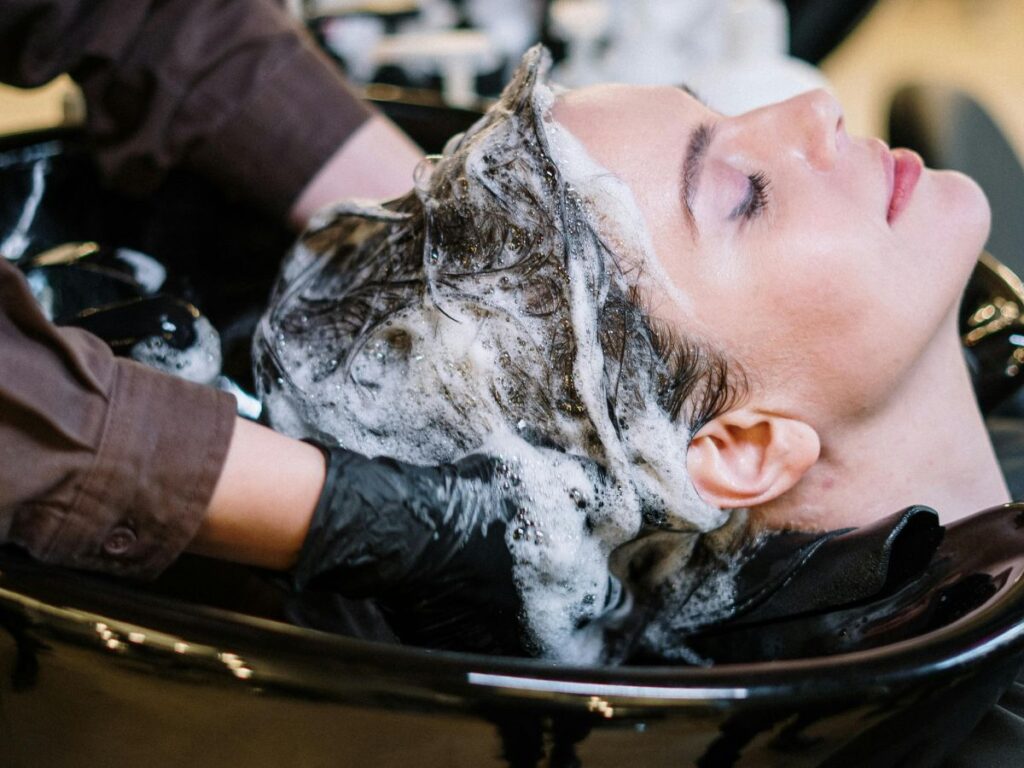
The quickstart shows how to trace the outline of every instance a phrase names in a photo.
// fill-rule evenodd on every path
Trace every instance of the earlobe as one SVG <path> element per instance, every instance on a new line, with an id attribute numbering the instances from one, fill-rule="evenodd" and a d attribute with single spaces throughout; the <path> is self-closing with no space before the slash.
<path id="1" fill-rule="evenodd" d="M 752 408 L 740 408 L 719 416 L 704 426 L 692 439 L 687 455 L 687 468 L 697 490 L 704 500 L 721 508 L 753 507 L 775 499 L 790 490 L 817 460 L 820 453 L 820 440 L 814 428 L 799 419 L 762 412 Z"/>

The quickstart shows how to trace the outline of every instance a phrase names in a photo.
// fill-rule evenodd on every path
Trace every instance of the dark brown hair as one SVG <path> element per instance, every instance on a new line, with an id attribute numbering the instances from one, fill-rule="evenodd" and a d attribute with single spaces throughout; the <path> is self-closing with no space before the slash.
<path id="1" fill-rule="evenodd" d="M 588 414 L 579 390 L 577 354 L 583 344 L 573 315 L 582 302 L 594 308 L 595 343 L 603 357 L 603 392 L 608 415 L 618 434 L 628 429 L 631 419 L 654 403 L 673 420 L 683 419 L 692 433 L 731 405 L 743 394 L 743 378 L 719 351 L 651 319 L 635 280 L 625 274 L 618 255 L 606 244 L 584 197 L 568 183 L 550 154 L 534 92 L 539 64 L 526 61 L 498 104 L 440 159 L 416 192 L 378 208 L 339 207 L 306 233 L 282 276 L 256 344 L 257 376 L 264 395 L 293 386 L 295 401 L 320 398 L 320 406 L 330 405 L 325 395 L 295 388 L 289 377 L 289 349 L 312 355 L 312 382 L 340 381 L 371 390 L 379 384 L 357 365 L 370 348 L 391 360 L 423 353 L 395 319 L 428 305 L 443 314 L 503 324 L 491 343 L 497 347 L 498 370 L 489 385 L 492 398 L 509 424 L 529 424 L 528 440 L 560 447 L 565 443 L 555 424 L 575 421 L 586 435 Z M 480 444 L 470 403 L 450 402 L 453 416 L 447 428 L 457 449 L 473 450 Z M 591 457 L 601 460 L 599 441 L 593 433 L 586 441 Z M 541 374 L 524 356 L 543 355 Z"/>

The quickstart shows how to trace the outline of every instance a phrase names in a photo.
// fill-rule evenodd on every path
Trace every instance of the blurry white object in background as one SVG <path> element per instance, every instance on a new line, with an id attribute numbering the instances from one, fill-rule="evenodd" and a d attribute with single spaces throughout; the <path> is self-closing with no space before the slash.
<path id="1" fill-rule="evenodd" d="M 451 2 L 447 0 L 419 0 L 419 12 L 416 18 L 403 23 L 401 27 L 401 32 L 413 32 L 431 30 L 444 30 L 454 28 L 459 22 L 459 16 Z"/>
<path id="2" fill-rule="evenodd" d="M 324 23 L 322 30 L 325 45 L 345 62 L 346 70 L 350 77 L 359 82 L 369 82 L 375 74 L 378 65 L 375 56 L 376 47 L 384 34 L 384 22 L 379 18 L 358 15 L 356 16 L 339 16 Z"/>
<path id="3" fill-rule="evenodd" d="M 677 84 L 689 81 L 695 73 L 721 54 L 727 6 L 720 0 L 613 0 L 609 45 L 604 55 L 599 80 L 640 84 Z"/>
<path id="4" fill-rule="evenodd" d="M 598 82 L 620 82 L 640 84 L 687 84 L 724 114 L 736 114 L 829 84 L 822 74 L 813 66 L 788 55 L 788 16 L 781 0 L 558 0 L 551 5 L 551 30 L 568 42 L 568 57 L 555 71 L 554 79 L 567 86 L 576 87 Z"/>
<path id="5" fill-rule="evenodd" d="M 465 5 L 467 20 L 476 28 L 485 32 L 494 46 L 506 59 L 506 65 L 510 68 L 517 64 L 521 56 L 539 37 L 543 11 L 542 4 L 537 0 L 467 0 Z"/>
<path id="6" fill-rule="evenodd" d="M 479 97 L 476 91 L 475 79 L 478 74 L 495 70 L 501 61 L 500 55 L 485 33 L 471 30 L 449 30 L 451 31 L 402 33 L 381 38 L 373 53 L 378 66 L 389 64 L 409 69 L 419 68 L 437 72 L 442 77 L 442 96 L 447 104 L 458 107 L 470 107 L 478 105 Z"/>
<path id="7" fill-rule="evenodd" d="M 608 31 L 611 12 L 608 0 L 555 0 L 550 7 L 550 20 L 553 33 L 567 42 L 567 57 L 553 70 L 552 79 L 565 86 L 578 87 L 599 81 L 602 70 L 599 54 L 599 44 Z"/>
<path id="8" fill-rule="evenodd" d="M 119 247 L 115 251 L 116 257 L 131 268 L 133 278 L 146 295 L 154 295 L 164 284 L 167 277 L 167 271 L 165 266 L 153 256 L 136 250 L 123 247 Z"/>
<path id="9" fill-rule="evenodd" d="M 790 98 L 805 91 L 828 86 L 828 82 L 822 73 L 812 65 L 788 55 L 788 15 L 781 0 L 732 0 L 729 4 L 723 55 L 715 62 L 696 73 L 688 82 L 714 109 L 728 115 L 733 115 Z"/>
<path id="10" fill-rule="evenodd" d="M 736 114 L 828 84 L 818 69 L 788 55 L 788 17 L 782 0 L 555 0 L 549 7 L 552 32 L 567 41 L 567 57 L 552 74 L 555 81 L 572 88 L 599 82 L 690 85 L 722 113 Z M 411 79 L 440 75 L 444 100 L 453 107 L 478 107 L 477 77 L 494 71 L 502 64 L 512 65 L 539 34 L 542 9 L 541 0 L 464 0 L 465 15 L 477 29 L 451 29 L 460 19 L 450 0 L 415 0 L 419 13 L 399 21 L 397 34 L 385 34 L 384 21 L 365 12 L 376 4 L 393 5 L 411 0 L 318 0 L 306 3 L 306 10 L 347 8 L 349 12 L 323 25 L 324 42 L 345 61 L 350 76 L 358 82 L 370 82 L 381 65 L 397 66 Z"/>
<path id="11" fill-rule="evenodd" d="M 217 375 L 213 382 L 213 386 L 234 396 L 236 400 L 236 410 L 239 416 L 252 420 L 258 420 L 262 412 L 262 403 L 256 398 L 243 389 L 229 377 L 222 375 Z"/>

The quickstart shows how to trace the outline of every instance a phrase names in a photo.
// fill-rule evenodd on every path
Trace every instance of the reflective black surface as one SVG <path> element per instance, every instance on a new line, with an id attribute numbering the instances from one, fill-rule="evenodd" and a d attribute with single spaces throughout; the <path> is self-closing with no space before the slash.
<path id="1" fill-rule="evenodd" d="M 949 529 L 938 551 L 942 586 L 975 581 L 990 586 L 981 596 L 947 592 L 949 623 L 919 636 L 868 650 L 821 658 L 699 668 L 556 668 L 540 662 L 432 652 L 301 629 L 265 618 L 283 610 L 282 593 L 263 574 L 205 561 L 184 561 L 151 588 L 36 565 L 11 550 L 0 553 L 0 703 L 3 733 L 0 754 L 2 765 L 302 766 L 622 766 L 740 765 L 841 766 L 933 765 L 964 736 L 1012 678 L 1024 650 L 1024 505 L 990 511 Z M 202 601 L 232 603 L 249 614 L 202 605 Z"/>
<path id="2" fill-rule="evenodd" d="M 1015 274 L 987 253 L 983 253 L 973 273 L 965 293 L 960 312 L 960 325 L 965 354 L 982 411 L 988 413 L 1015 394 L 1024 380 L 1024 286 Z"/>
<path id="3" fill-rule="evenodd" d="M 139 200 L 103 188 L 80 133 L 57 130 L 31 135 L 0 138 L 0 254 L 18 261 L 31 272 L 33 257 L 69 243 L 94 244 L 108 254 L 124 247 L 153 257 L 167 268 L 167 278 L 161 290 L 177 301 L 199 308 L 220 332 L 225 371 L 244 386 L 251 380 L 249 340 L 281 258 L 293 239 L 292 233 L 186 173 L 173 174 L 153 197 Z M 89 258 L 73 266 L 48 265 L 34 268 L 63 283 L 62 293 L 77 316 L 87 303 L 80 294 L 87 289 L 100 291 L 94 306 L 126 301 L 141 294 L 137 287 L 106 258 Z M 141 308 L 134 315 L 143 326 L 149 326 L 160 317 Z M 124 338 L 144 336 L 146 328 L 125 327 Z"/>

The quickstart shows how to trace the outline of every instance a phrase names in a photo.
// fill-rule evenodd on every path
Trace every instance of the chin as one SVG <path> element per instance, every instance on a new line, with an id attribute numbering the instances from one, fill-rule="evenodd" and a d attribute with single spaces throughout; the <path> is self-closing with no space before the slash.
<path id="1" fill-rule="evenodd" d="M 951 171 L 929 172 L 936 198 L 934 202 L 936 217 L 942 216 L 936 232 L 947 240 L 947 248 L 953 251 L 950 255 L 955 258 L 961 254 L 971 270 L 988 238 L 991 224 L 991 209 L 985 193 L 973 179 L 959 172 Z"/>
<path id="2" fill-rule="evenodd" d="M 958 304 L 989 233 L 991 213 L 987 199 L 978 184 L 959 172 L 926 170 L 921 177 L 910 204 L 895 223 L 894 229 L 904 244 L 912 266 L 914 282 L 925 295 L 918 295 L 915 289 L 907 289 L 921 303 L 917 306 L 931 308 L 925 313 L 935 324 L 922 321 L 923 327 L 935 328 L 944 327 L 950 317 L 955 318 Z"/>

